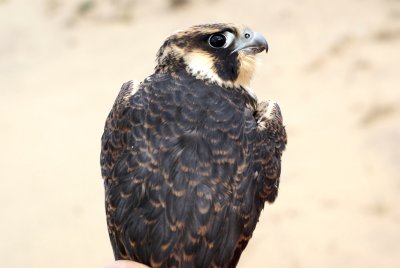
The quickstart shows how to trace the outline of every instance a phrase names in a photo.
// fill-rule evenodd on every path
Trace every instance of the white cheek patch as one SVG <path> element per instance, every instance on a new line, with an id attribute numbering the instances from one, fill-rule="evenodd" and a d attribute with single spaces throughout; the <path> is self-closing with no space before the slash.
<path id="1" fill-rule="evenodd" d="M 207 55 L 206 53 L 199 51 L 192 51 L 192 52 L 188 54 L 185 58 L 186 63 L 191 74 L 198 78 L 210 80 L 217 82 L 221 79 L 216 75 L 216 74 L 214 70 L 213 62 L 212 58 Z"/>
<path id="2" fill-rule="evenodd" d="M 215 71 L 213 59 L 206 52 L 200 51 L 196 51 L 196 50 L 189 53 L 184 57 L 187 67 L 187 71 L 195 77 L 199 79 L 213 83 L 215 83 L 222 87 L 232 88 L 236 85 L 231 81 L 225 81 L 221 79 Z"/>
<path id="3" fill-rule="evenodd" d="M 239 71 L 239 75 L 235 81 L 226 81 L 221 79 L 216 72 L 214 64 L 213 58 L 205 52 L 200 50 L 194 50 L 188 53 L 182 53 L 184 59 L 187 66 L 187 71 L 195 77 L 199 79 L 215 83 L 221 86 L 229 88 L 240 87 L 247 88 L 253 75 L 257 61 L 255 55 L 247 55 L 239 52 L 239 59 L 241 62 L 241 67 Z M 249 90 L 248 91 L 251 96 L 256 99 L 255 94 Z"/>

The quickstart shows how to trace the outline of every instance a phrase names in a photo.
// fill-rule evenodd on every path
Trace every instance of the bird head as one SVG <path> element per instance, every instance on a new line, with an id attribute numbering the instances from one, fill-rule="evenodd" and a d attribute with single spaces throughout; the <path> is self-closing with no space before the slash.
<path id="1" fill-rule="evenodd" d="M 252 77 L 255 70 L 256 60 L 256 55 L 264 50 L 268 52 L 268 45 L 266 39 L 260 34 L 247 27 L 239 25 L 222 23 L 218 24 L 211 24 L 197 25 L 185 30 L 177 32 L 167 38 L 157 53 L 157 61 L 156 72 L 165 72 L 169 71 L 173 73 L 184 68 L 189 73 L 197 78 L 209 83 L 214 83 L 224 87 L 232 88 L 247 87 Z"/>

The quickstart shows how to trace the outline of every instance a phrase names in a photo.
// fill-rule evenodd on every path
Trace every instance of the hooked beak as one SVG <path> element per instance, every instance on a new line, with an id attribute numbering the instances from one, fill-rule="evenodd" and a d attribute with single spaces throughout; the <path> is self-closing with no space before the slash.
<path id="1" fill-rule="evenodd" d="M 246 30 L 235 44 L 234 50 L 230 53 L 232 54 L 239 51 L 242 51 L 249 54 L 256 54 L 261 52 L 265 50 L 267 53 L 268 51 L 268 44 L 266 40 L 261 34 L 256 32 L 252 32 L 251 30 Z"/>

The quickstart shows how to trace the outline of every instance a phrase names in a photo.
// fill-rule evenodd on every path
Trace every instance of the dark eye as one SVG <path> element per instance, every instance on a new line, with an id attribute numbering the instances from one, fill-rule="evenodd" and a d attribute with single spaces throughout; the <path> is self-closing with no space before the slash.
<path id="1" fill-rule="evenodd" d="M 210 36 L 209 41 L 210 46 L 214 47 L 215 48 L 220 48 L 224 46 L 226 42 L 226 37 L 222 34 L 218 33 Z"/>

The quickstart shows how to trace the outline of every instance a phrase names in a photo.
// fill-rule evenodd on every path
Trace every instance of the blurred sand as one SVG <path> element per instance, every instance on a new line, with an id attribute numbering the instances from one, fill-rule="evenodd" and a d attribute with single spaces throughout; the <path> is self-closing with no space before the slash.
<path id="1" fill-rule="evenodd" d="M 107 233 L 103 205 L 103 189 L 99 164 L 100 137 L 105 119 L 122 83 L 131 79 L 141 80 L 152 72 L 156 51 L 165 37 L 176 30 L 198 23 L 219 21 L 243 23 L 264 34 L 270 45 L 270 53 L 261 56 L 261 64 L 252 85 L 260 99 L 274 99 L 280 103 L 289 135 L 289 144 L 284 156 L 280 195 L 274 205 L 266 206 L 253 238 L 241 259 L 239 267 L 383 267 L 392 268 L 400 266 L 400 0 L 276 1 L 218 1 L 204 0 L 173 11 L 155 1 L 138 1 L 132 13 L 120 20 L 113 18 L 112 10 L 102 7 L 80 18 L 74 12 L 79 1 L 35 0 L 30 1 L 4 0 L 0 3 L 0 96 L 1 162 L 0 226 L 1 230 L 0 257 L 3 267 L 103 267 L 113 259 Z"/>

